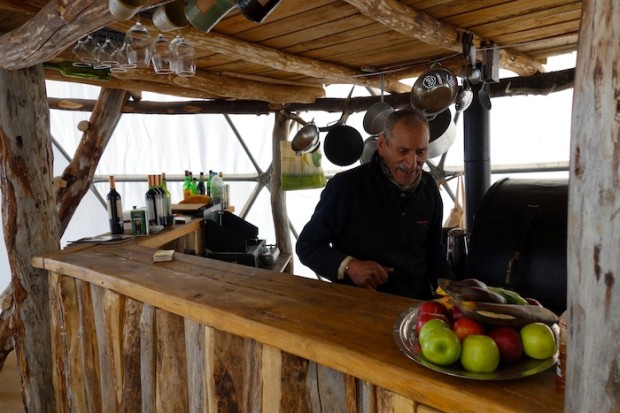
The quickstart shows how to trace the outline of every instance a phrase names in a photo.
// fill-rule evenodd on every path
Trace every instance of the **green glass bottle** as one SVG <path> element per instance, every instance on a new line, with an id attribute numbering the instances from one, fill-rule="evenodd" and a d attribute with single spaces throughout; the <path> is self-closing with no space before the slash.
<path id="1" fill-rule="evenodd" d="M 46 62 L 42 64 L 45 69 L 53 70 L 61 73 L 63 76 L 80 79 L 86 79 L 106 81 L 110 80 L 111 76 L 111 73 L 109 69 L 94 69 L 91 67 L 75 67 L 71 61 L 65 61 L 58 63 Z"/>

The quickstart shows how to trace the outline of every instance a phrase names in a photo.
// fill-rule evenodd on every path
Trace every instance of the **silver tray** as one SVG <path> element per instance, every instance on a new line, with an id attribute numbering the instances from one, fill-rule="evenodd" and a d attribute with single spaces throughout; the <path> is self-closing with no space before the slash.
<path id="1" fill-rule="evenodd" d="M 543 360 L 538 360 L 525 357 L 520 361 L 514 364 L 507 366 L 502 366 L 492 373 L 472 373 L 464 370 L 458 362 L 450 366 L 444 367 L 433 364 L 422 355 L 420 345 L 418 341 L 416 327 L 418 306 L 412 306 L 401 314 L 396 321 L 393 328 L 393 335 L 397 345 L 404 354 L 412 360 L 419 364 L 432 370 L 453 376 L 471 379 L 482 380 L 499 380 L 514 379 L 533 375 L 544 371 L 555 365 L 557 360 L 557 355 Z"/>

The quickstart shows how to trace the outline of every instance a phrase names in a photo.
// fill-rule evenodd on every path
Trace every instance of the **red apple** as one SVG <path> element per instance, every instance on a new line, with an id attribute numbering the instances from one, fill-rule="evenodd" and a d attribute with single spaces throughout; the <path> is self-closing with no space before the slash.
<path id="1" fill-rule="evenodd" d="M 449 314 L 452 321 L 453 322 L 461 318 L 465 317 L 465 316 L 462 311 L 458 308 L 459 307 L 455 305 L 450 309 Z"/>
<path id="2" fill-rule="evenodd" d="M 498 326 L 490 330 L 488 334 L 495 342 L 499 348 L 501 361 L 506 364 L 512 363 L 520 359 L 523 351 L 522 344 L 519 332 L 514 328 L 507 326 Z"/>
<path id="3" fill-rule="evenodd" d="M 478 335 L 484 335 L 485 330 L 483 325 L 477 321 L 468 317 L 464 316 L 454 321 L 453 320 L 452 328 L 462 342 L 467 336 L 475 334 Z"/>
<path id="4" fill-rule="evenodd" d="M 418 309 L 418 316 L 427 313 L 431 313 L 447 315 L 448 312 L 446 306 L 440 302 L 436 301 L 424 301 Z"/>
<path id="5" fill-rule="evenodd" d="M 437 313 L 425 313 L 420 315 L 419 315 L 417 320 L 416 327 L 417 332 L 419 333 L 423 325 L 428 321 L 432 319 L 438 318 L 445 322 L 447 325 L 451 325 L 446 315 Z"/>

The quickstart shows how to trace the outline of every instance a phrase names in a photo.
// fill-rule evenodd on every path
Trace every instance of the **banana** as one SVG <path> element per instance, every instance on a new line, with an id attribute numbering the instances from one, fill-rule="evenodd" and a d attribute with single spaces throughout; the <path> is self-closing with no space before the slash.
<path id="1" fill-rule="evenodd" d="M 508 304 L 523 305 L 527 305 L 528 303 L 524 298 L 517 293 L 517 292 L 500 287 L 486 287 L 491 291 L 493 291 L 504 296 Z"/>
<path id="2" fill-rule="evenodd" d="M 458 300 L 464 301 L 485 302 L 501 304 L 506 304 L 507 302 L 506 298 L 502 295 L 483 287 L 472 285 L 471 283 L 466 285 L 461 282 L 445 279 L 439 279 L 439 288 L 446 292 L 451 296 Z"/>
<path id="3" fill-rule="evenodd" d="M 541 322 L 551 326 L 559 321 L 557 314 L 543 307 L 528 305 L 500 304 L 453 300 L 454 304 L 462 311 L 465 316 L 472 318 L 480 322 L 493 325 L 505 325 L 519 327 L 526 325 L 533 322 Z"/>

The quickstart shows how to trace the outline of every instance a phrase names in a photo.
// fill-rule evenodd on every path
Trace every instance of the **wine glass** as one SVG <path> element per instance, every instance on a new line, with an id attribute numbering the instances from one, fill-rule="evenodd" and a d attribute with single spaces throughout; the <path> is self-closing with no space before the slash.
<path id="1" fill-rule="evenodd" d="M 152 58 L 153 68 L 156 74 L 169 74 L 173 73 L 172 64 L 170 44 L 166 38 L 160 33 L 157 37 L 153 43 L 153 49 Z"/>
<path id="2" fill-rule="evenodd" d="M 175 74 L 181 77 L 189 77 L 195 75 L 196 69 L 196 57 L 194 47 L 184 38 L 180 38 L 174 45 L 173 51 L 174 55 L 174 68 Z"/>
<path id="3" fill-rule="evenodd" d="M 98 45 L 97 41 L 94 38 L 91 34 L 88 34 L 82 43 L 80 50 L 81 51 L 80 56 L 80 61 L 84 63 L 89 65 L 93 65 L 96 61 L 95 50 Z"/>
<path id="4" fill-rule="evenodd" d="M 72 50 L 72 52 L 76 59 L 77 60 L 71 64 L 75 67 L 90 67 L 91 65 L 90 63 L 83 61 L 82 62 L 82 57 L 86 56 L 86 49 L 84 45 L 84 41 L 80 38 Z"/>
<path id="5" fill-rule="evenodd" d="M 128 64 L 134 64 L 139 68 L 145 68 L 149 67 L 151 59 L 153 39 L 151 37 L 146 27 L 142 25 L 139 20 L 128 30 L 125 36 L 125 40 L 127 51 Z"/>
<path id="6" fill-rule="evenodd" d="M 124 42 L 120 49 L 119 47 L 117 59 L 119 63 L 118 70 L 113 70 L 116 72 L 125 72 L 131 69 L 134 69 L 138 66 L 134 63 L 129 63 L 128 55 L 129 53 L 127 43 Z"/>
<path id="7" fill-rule="evenodd" d="M 98 50 L 98 54 L 99 60 L 101 65 L 104 65 L 109 68 L 114 67 L 119 65 L 119 62 L 117 60 L 117 54 L 118 48 L 114 44 L 108 36 L 102 46 L 101 44 Z"/>

